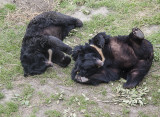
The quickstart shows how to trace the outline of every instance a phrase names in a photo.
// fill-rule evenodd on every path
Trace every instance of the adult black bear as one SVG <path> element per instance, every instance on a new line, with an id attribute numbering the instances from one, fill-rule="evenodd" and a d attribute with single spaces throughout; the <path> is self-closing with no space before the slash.
<path id="1" fill-rule="evenodd" d="M 152 64 L 153 58 L 153 48 L 151 43 L 145 39 L 144 40 L 144 35 L 142 31 L 141 30 L 137 28 L 133 28 L 131 33 L 129 35 L 112 37 L 108 35 L 106 35 L 103 31 L 102 33 L 98 33 L 95 37 L 90 40 L 89 39 L 89 44 L 81 45 L 74 48 L 73 54 L 72 56 L 75 61 L 75 66 L 72 71 L 72 79 L 76 81 L 77 82 L 87 84 L 93 84 L 95 85 L 104 82 L 114 81 L 120 79 L 120 77 L 126 78 L 127 82 L 123 85 L 125 89 L 126 88 L 132 88 L 138 85 L 140 82 L 148 72 Z"/>
<path id="2" fill-rule="evenodd" d="M 31 20 L 27 27 L 26 32 L 24 36 L 22 44 L 20 60 L 24 70 L 24 76 L 41 74 L 42 73 L 49 67 L 53 66 L 53 62 L 61 66 L 62 67 L 66 67 L 71 61 L 70 57 L 69 56 L 65 56 L 64 52 L 70 55 L 72 52 L 72 48 L 62 42 L 63 40 L 68 34 L 71 30 L 77 27 L 82 27 L 83 24 L 80 20 L 54 11 L 49 11 L 51 12 L 45 12 L 37 16 Z"/>

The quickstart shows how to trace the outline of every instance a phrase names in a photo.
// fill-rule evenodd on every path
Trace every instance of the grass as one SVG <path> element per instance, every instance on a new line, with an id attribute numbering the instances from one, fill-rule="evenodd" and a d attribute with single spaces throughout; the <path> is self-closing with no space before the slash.
<path id="1" fill-rule="evenodd" d="M 32 97 L 34 90 L 30 85 L 26 85 L 23 90 L 22 93 L 23 94 L 14 94 L 14 96 L 13 100 L 18 101 L 16 102 L 20 104 L 18 105 L 22 105 L 29 106 L 30 104 L 30 100 Z"/>
<path id="2" fill-rule="evenodd" d="M 158 115 L 154 113 L 150 113 L 148 114 L 145 112 L 141 111 L 138 113 L 138 117 L 158 117 Z"/>
<path id="3" fill-rule="evenodd" d="M 67 114 L 88 117 L 100 117 L 121 116 L 127 117 L 133 110 L 129 107 L 122 107 L 118 105 L 114 105 L 113 103 L 103 103 L 96 100 L 103 100 L 108 101 L 118 94 L 111 90 L 113 90 L 117 87 L 123 83 L 119 82 L 113 82 L 109 84 L 101 85 L 96 87 L 88 86 L 81 85 L 76 83 L 71 80 L 70 75 L 74 62 L 72 61 L 70 65 L 66 68 L 61 68 L 56 65 L 52 68 L 47 70 L 44 74 L 30 77 L 25 79 L 23 76 L 23 70 L 19 61 L 20 55 L 21 44 L 25 31 L 27 25 L 29 21 L 27 20 L 23 22 L 26 22 L 22 25 L 13 20 L 8 19 L 8 14 L 14 14 L 18 9 L 14 4 L 8 4 L 0 9 L 0 80 L 0 92 L 5 89 L 6 90 L 20 91 L 19 95 L 15 94 L 11 99 L 13 101 L 9 102 L 0 104 L 0 116 L 5 116 L 7 117 L 15 115 L 16 116 L 21 116 L 22 112 L 21 111 L 24 106 L 28 109 L 32 108 L 30 113 L 27 113 L 32 117 L 36 117 L 40 111 L 44 114 L 41 116 L 56 117 L 64 115 L 63 111 L 69 109 Z M 97 9 L 100 7 L 105 7 L 109 10 L 109 14 L 105 15 L 96 15 L 92 17 L 92 20 L 84 22 L 84 26 L 76 31 L 73 31 L 71 35 L 64 42 L 68 44 L 73 47 L 76 45 L 85 43 L 96 34 L 99 32 L 105 31 L 108 34 L 113 36 L 120 35 L 125 35 L 129 33 L 133 27 L 138 27 L 142 29 L 145 27 L 149 27 L 153 25 L 156 25 L 160 26 L 160 15 L 159 10 L 160 4 L 160 0 L 131 0 L 133 1 L 125 0 L 78 0 L 56 0 L 55 3 L 54 10 L 64 13 L 73 13 L 79 10 L 81 6 L 85 6 L 85 11 L 88 11 L 90 9 Z M 158 115 L 156 108 L 160 108 L 160 71 L 156 69 L 160 68 L 160 31 L 156 31 L 151 33 L 150 35 L 146 35 L 146 39 L 147 39 L 153 44 L 154 48 L 154 60 L 152 70 L 157 70 L 149 74 L 143 82 L 145 82 L 149 91 L 143 98 L 145 98 L 147 102 L 147 106 L 151 106 L 156 112 L 152 115 Z M 142 111 L 137 110 L 136 115 L 140 117 L 146 117 L 151 115 L 147 113 Z M 8 95 L 7 93 L 0 93 L 0 101 L 5 100 Z M 36 100 L 37 97 L 40 98 L 39 104 L 35 106 L 33 100 Z M 52 87 L 54 91 L 49 94 L 47 92 L 49 87 Z M 17 84 L 20 80 L 23 83 Z M 143 85 L 138 86 L 143 89 Z M 52 105 L 52 109 L 48 108 Z M 120 107 L 120 109 L 113 109 Z M 15 100 L 12 99 L 14 96 Z M 121 99 L 123 97 L 118 97 Z M 84 95 L 80 95 L 83 93 Z M 113 115 L 111 114 L 116 113 Z"/>
<path id="4" fill-rule="evenodd" d="M 1 105 L 0 103 L 0 116 L 9 117 L 11 117 L 13 113 L 18 111 L 18 105 L 16 103 L 12 102 L 8 102 L 4 105 Z"/>
<path id="5" fill-rule="evenodd" d="M 85 96 L 72 96 L 69 100 L 68 104 L 71 105 L 73 104 L 74 105 L 79 108 L 77 109 L 81 111 L 83 109 L 87 109 L 87 108 L 89 104 L 93 104 L 94 106 L 95 102 L 88 100 L 90 99 Z"/>
<path id="6" fill-rule="evenodd" d="M 62 116 L 61 112 L 54 110 L 49 110 L 45 112 L 45 115 L 48 117 L 61 117 Z"/>
<path id="7" fill-rule="evenodd" d="M 4 98 L 4 94 L 0 92 L 0 99 L 3 99 Z"/>
<path id="8" fill-rule="evenodd" d="M 122 113 L 123 117 L 129 117 L 130 110 L 126 109 L 128 108 L 123 108 Z"/>

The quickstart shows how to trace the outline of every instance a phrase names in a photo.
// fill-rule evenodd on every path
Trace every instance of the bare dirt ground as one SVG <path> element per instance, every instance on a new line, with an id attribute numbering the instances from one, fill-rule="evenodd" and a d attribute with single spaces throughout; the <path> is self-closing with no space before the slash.
<path id="1" fill-rule="evenodd" d="M 13 3 L 13 0 L 1 0 L 0 3 L 0 7 L 4 7 L 2 6 L 8 3 Z"/>
<path id="2" fill-rule="evenodd" d="M 73 14 L 70 15 L 74 17 L 75 17 L 81 20 L 82 21 L 87 21 L 91 20 L 92 16 L 94 15 L 101 14 L 105 16 L 110 12 L 106 9 L 108 8 L 102 7 L 98 9 L 89 9 L 88 7 L 88 10 L 87 8 L 83 6 L 79 8 L 78 11 L 77 11 Z M 89 13 L 85 15 L 83 12 L 87 12 Z M 86 8 L 87 10 L 85 11 Z"/>
<path id="3" fill-rule="evenodd" d="M 24 106 L 19 107 L 19 112 L 20 116 L 25 117 L 26 117 L 30 116 L 33 110 L 33 108 L 38 107 L 38 111 L 36 112 L 36 116 L 39 117 L 44 117 L 45 115 L 44 116 L 45 111 L 49 110 L 53 110 L 55 109 L 61 112 L 69 107 L 65 106 L 64 105 L 65 102 L 60 102 L 58 105 L 55 101 L 50 104 L 43 104 L 42 97 L 37 95 L 37 92 L 43 92 L 45 96 L 49 96 L 54 93 L 63 92 L 65 93 L 65 97 L 69 97 L 71 96 L 85 94 L 89 99 L 97 102 L 99 107 L 105 112 L 111 113 L 112 116 L 115 116 L 121 113 L 124 107 L 117 105 L 105 103 L 96 100 L 111 99 L 114 95 L 114 94 L 111 87 L 112 84 L 107 84 L 109 85 L 104 84 L 95 87 L 93 86 L 87 86 L 81 85 L 76 83 L 70 86 L 63 85 L 63 78 L 64 74 L 59 71 L 55 72 L 60 72 L 61 78 L 59 79 L 53 78 L 49 78 L 45 79 L 45 84 L 41 85 L 41 78 L 33 78 L 31 77 L 25 78 L 21 76 L 14 78 L 14 83 L 13 81 L 14 88 L 11 90 L 3 89 L 2 91 L 5 95 L 4 99 L 0 100 L 0 103 L 4 103 L 10 100 L 14 97 L 15 94 L 21 94 L 21 93 L 23 89 L 24 88 L 20 87 L 26 84 L 32 85 L 31 86 L 34 90 L 33 96 L 30 102 L 32 104 L 28 107 Z M 26 12 L 31 12 L 36 15 L 41 12 L 48 11 L 53 9 L 55 3 L 51 0 L 14 0 L 14 2 L 19 10 Z M 104 7 L 97 9 L 88 9 L 91 12 L 87 15 L 83 14 L 83 9 L 87 9 L 85 7 L 80 7 L 78 11 L 71 14 L 71 15 L 81 19 L 83 21 L 87 21 L 91 20 L 92 16 L 96 14 L 101 14 L 106 15 L 110 12 Z M 129 116 L 132 117 L 137 117 L 139 111 L 142 111 L 148 113 L 158 113 L 160 116 L 160 112 L 159 108 L 153 105 L 145 105 L 147 106 L 139 107 L 141 106 L 135 107 L 130 107 L 130 112 Z M 160 29 L 160 26 L 154 26 L 150 27 L 145 27 L 142 29 L 146 35 L 149 35 L 156 30 Z M 9 0 L 0 0 L 0 6 L 2 6 L 2 4 L 9 3 L 13 3 L 13 1 Z M 100 94 L 102 88 L 106 88 L 102 90 L 105 90 L 107 95 L 104 96 Z M 77 117 L 81 117 L 83 115 L 79 112 L 77 112 Z M 30 20 L 34 15 L 30 17 L 28 16 Z M 55 70 L 58 66 L 54 66 Z"/>
<path id="4" fill-rule="evenodd" d="M 145 35 L 149 35 L 153 33 L 154 32 L 156 32 L 160 30 L 160 25 L 153 25 L 151 26 L 142 28 L 143 31 Z"/>

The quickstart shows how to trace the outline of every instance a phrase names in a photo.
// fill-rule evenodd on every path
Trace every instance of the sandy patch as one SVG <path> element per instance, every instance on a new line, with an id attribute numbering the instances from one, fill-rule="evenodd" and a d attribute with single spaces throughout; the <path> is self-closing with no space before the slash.
<path id="1" fill-rule="evenodd" d="M 79 8 L 79 10 L 72 14 L 70 15 L 77 18 L 81 20 L 82 21 L 87 21 L 91 20 L 92 16 L 99 14 L 106 16 L 109 12 L 107 8 L 106 7 L 102 7 L 97 9 L 90 9 L 86 7 L 83 6 Z M 84 14 L 83 11 L 85 11 L 85 10 L 91 13 L 87 14 L 89 15 Z"/>
<path id="2" fill-rule="evenodd" d="M 41 12 L 53 10 L 54 4 L 53 6 L 54 2 L 53 0 L 16 0 L 15 5 L 16 3 L 17 7 L 22 9 L 31 11 L 36 12 Z"/>
<path id="3" fill-rule="evenodd" d="M 21 90 L 17 88 L 11 90 L 3 89 L 1 92 L 6 96 L 4 98 L 0 100 L 0 104 L 3 104 L 7 102 L 11 101 L 13 100 L 11 99 L 15 97 L 15 94 L 20 94 Z"/>
<path id="4" fill-rule="evenodd" d="M 4 5 L 9 3 L 13 3 L 14 0 L 0 0 L 0 8 L 4 6 Z"/>
<path id="5" fill-rule="evenodd" d="M 149 106 L 137 107 L 131 107 L 131 110 L 129 115 L 131 115 L 128 117 L 137 117 L 138 113 L 141 112 L 147 113 L 149 115 L 151 113 L 153 113 L 157 115 L 160 115 L 160 112 L 158 107 L 151 105 L 147 105 Z"/>
<path id="6" fill-rule="evenodd" d="M 160 25 L 153 25 L 146 27 L 142 27 L 142 31 L 145 33 L 143 34 L 147 36 L 152 34 L 153 33 L 160 31 Z"/>

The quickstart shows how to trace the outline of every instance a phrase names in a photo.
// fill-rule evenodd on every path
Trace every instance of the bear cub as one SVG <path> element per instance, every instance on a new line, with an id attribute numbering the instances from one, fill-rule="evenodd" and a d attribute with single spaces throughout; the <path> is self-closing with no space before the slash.
<path id="1" fill-rule="evenodd" d="M 73 17 L 62 14 L 58 12 L 52 11 L 48 11 L 50 12 L 45 12 L 33 18 L 28 25 L 22 43 L 20 59 L 24 72 L 24 76 L 41 74 L 45 72 L 47 68 L 53 66 L 53 63 L 57 64 L 62 67 L 66 67 L 71 61 L 70 57 L 65 55 L 64 53 L 65 53 L 69 55 L 72 53 L 72 48 L 62 42 L 71 30 L 77 27 L 82 27 L 83 23 L 78 19 Z"/>
<path id="2" fill-rule="evenodd" d="M 74 81 L 85 84 L 89 84 L 96 85 L 102 83 L 107 83 L 111 81 L 119 80 L 121 77 L 127 80 L 127 82 L 122 86 L 125 88 L 133 88 L 137 86 L 143 79 L 144 77 L 148 72 L 152 64 L 153 58 L 153 47 L 151 43 L 147 40 L 144 38 L 144 34 L 141 30 L 137 28 L 133 28 L 130 34 L 128 35 L 111 37 L 113 36 L 108 35 L 107 36 L 105 32 L 98 33 L 96 36 L 89 40 L 89 42 L 84 45 L 80 45 L 75 47 L 73 51 L 72 57 L 75 62 L 75 66 L 72 70 L 72 76 L 71 76 Z"/>

